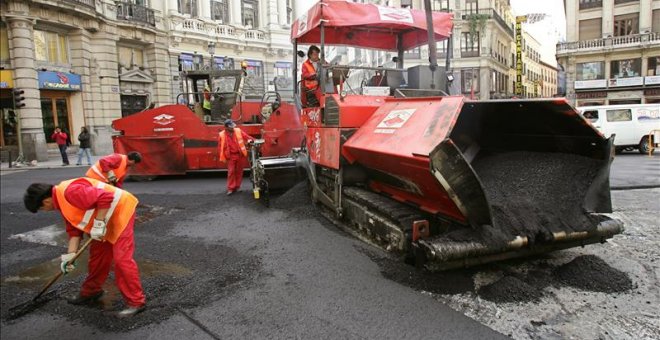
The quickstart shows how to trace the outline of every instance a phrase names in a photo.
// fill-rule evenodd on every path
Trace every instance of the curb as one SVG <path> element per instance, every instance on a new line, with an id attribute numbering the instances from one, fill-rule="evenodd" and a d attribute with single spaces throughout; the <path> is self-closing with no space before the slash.
<path id="1" fill-rule="evenodd" d="M 30 166 L 14 167 L 10 168 L 8 167 L 4 167 L 0 168 L 0 172 L 6 171 L 11 172 L 9 171 L 30 170 L 53 169 L 77 168 L 90 167 L 89 165 L 79 165 L 81 166 L 76 165 L 62 166 L 61 165 L 55 166 L 50 165 L 46 166 Z"/>
<path id="2" fill-rule="evenodd" d="M 640 185 L 620 186 L 615 186 L 610 188 L 612 192 L 613 191 L 634 190 L 639 189 L 649 189 L 660 188 L 660 184 L 657 184 L 653 185 Z"/>

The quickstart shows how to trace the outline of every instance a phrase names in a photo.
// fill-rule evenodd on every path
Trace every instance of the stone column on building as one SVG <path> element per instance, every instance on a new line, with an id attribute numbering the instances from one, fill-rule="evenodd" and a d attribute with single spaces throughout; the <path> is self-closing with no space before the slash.
<path id="1" fill-rule="evenodd" d="M 178 0 L 167 0 L 167 13 L 171 14 L 175 14 L 178 13 Z"/>
<path id="2" fill-rule="evenodd" d="M 211 0 L 199 0 L 199 6 L 201 6 L 200 11 L 200 18 L 205 19 L 211 19 Z"/>
<path id="3" fill-rule="evenodd" d="M 38 86 L 38 77 L 35 65 L 35 61 L 33 37 L 33 19 L 25 16 L 19 15 L 14 16 L 11 12 L 28 13 L 29 7 L 28 3 L 10 2 L 10 12 L 6 13 L 9 30 L 9 42 L 11 63 L 14 68 L 15 89 L 23 90 L 26 105 L 16 111 L 20 122 L 20 136 L 22 143 L 23 155 L 26 161 L 34 160 L 43 161 L 48 160 L 47 148 L 43 125 L 43 120 L 40 102 L 40 94 Z"/>
<path id="4" fill-rule="evenodd" d="M 171 98 L 171 81 L 170 62 L 168 50 L 168 36 L 164 34 L 156 36 L 155 43 L 148 49 L 147 54 L 148 66 L 151 71 L 151 75 L 154 79 L 153 90 L 152 96 L 150 100 L 160 106 L 175 103 Z"/>
<path id="5" fill-rule="evenodd" d="M 276 0 L 277 2 L 277 9 L 279 16 L 278 15 L 280 25 L 287 25 L 287 0 Z"/>
<path id="6" fill-rule="evenodd" d="M 279 26 L 278 4 L 277 3 L 278 0 L 267 0 L 265 1 L 266 13 L 267 13 L 266 20 L 266 25 L 262 25 L 260 26 L 267 27 L 275 27 Z"/>
<path id="7" fill-rule="evenodd" d="M 92 70 L 90 80 L 93 96 L 94 108 L 92 116 L 88 116 L 92 134 L 92 151 L 96 154 L 107 154 L 113 151 L 111 138 L 112 134 L 111 124 L 114 119 L 121 118 L 121 104 L 119 90 L 119 80 L 117 72 L 118 68 L 117 55 L 117 44 L 118 37 L 115 26 L 106 25 L 102 25 L 101 30 L 93 35 L 90 41 L 93 57 L 91 63 Z"/>
<path id="8" fill-rule="evenodd" d="M 70 50 L 69 54 L 71 59 L 72 71 L 81 76 L 81 85 L 82 89 L 81 93 L 82 97 L 82 106 L 83 110 L 82 114 L 84 120 L 83 125 L 88 126 L 90 122 L 89 118 L 92 114 L 94 109 L 94 103 L 91 82 L 90 69 L 92 54 L 90 43 L 90 32 L 86 30 L 81 29 L 76 31 L 72 31 L 68 36 L 68 41 Z M 75 141 L 75 137 L 71 139 Z"/>
<path id="9" fill-rule="evenodd" d="M 229 7 L 230 5 L 230 14 L 231 12 L 230 22 L 235 25 L 242 25 L 242 4 L 240 0 L 230 0 Z"/>
<path id="10" fill-rule="evenodd" d="M 640 0 L 640 9 L 648 9 L 646 10 L 640 10 L 639 27 L 640 33 L 645 31 L 650 32 L 652 31 L 652 16 L 653 16 L 651 8 L 652 8 L 652 0 Z"/>
<path id="11" fill-rule="evenodd" d="M 602 4 L 602 37 L 606 37 L 612 35 L 613 35 L 613 31 L 614 23 L 613 24 L 614 17 L 614 1 L 603 1 Z"/>

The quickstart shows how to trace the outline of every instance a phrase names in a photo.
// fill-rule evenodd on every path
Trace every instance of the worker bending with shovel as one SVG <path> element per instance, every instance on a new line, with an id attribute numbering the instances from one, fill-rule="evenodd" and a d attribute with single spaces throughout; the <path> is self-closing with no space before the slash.
<path id="1" fill-rule="evenodd" d="M 145 299 L 136 262 L 133 257 L 134 247 L 134 229 L 135 213 L 138 202 L 137 198 L 128 192 L 95 179 L 87 178 L 78 178 L 61 182 L 57 185 L 34 183 L 29 186 L 24 196 L 25 207 L 31 212 L 56 210 L 60 212 L 66 224 L 66 231 L 69 237 L 67 254 L 61 256 L 61 271 L 65 274 L 73 270 L 75 266 L 72 260 L 80 245 L 82 237 L 86 232 L 92 239 L 88 267 L 89 272 L 78 295 L 68 298 L 69 304 L 82 305 L 94 302 L 101 298 L 104 293 L 102 287 L 108 277 L 113 261 L 116 284 L 124 299 L 127 306 L 115 315 L 121 318 L 130 317 L 142 311 L 145 306 Z"/>
<path id="2" fill-rule="evenodd" d="M 111 184 L 119 188 L 123 188 L 123 182 L 127 176 L 129 169 L 136 164 L 141 162 L 142 158 L 140 153 L 132 151 L 126 155 L 117 153 L 105 156 L 98 161 L 86 172 L 85 177 L 92 178 L 107 183 Z"/>
<path id="3" fill-rule="evenodd" d="M 254 141 L 254 138 L 250 136 L 239 128 L 237 128 L 235 123 L 231 119 L 227 119 L 224 124 L 226 128 L 219 133 L 218 141 L 219 151 L 218 149 L 219 158 L 222 163 L 227 163 L 227 195 L 230 195 L 239 190 L 242 182 L 244 168 L 247 164 L 247 160 L 248 152 L 246 146 L 246 142 L 251 145 Z"/>

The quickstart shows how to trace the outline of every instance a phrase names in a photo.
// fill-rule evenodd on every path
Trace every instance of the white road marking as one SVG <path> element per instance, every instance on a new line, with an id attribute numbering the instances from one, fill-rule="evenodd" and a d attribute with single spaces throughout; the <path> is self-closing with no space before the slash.
<path id="1" fill-rule="evenodd" d="M 8 239 L 16 239 L 27 242 L 56 246 L 62 245 L 67 238 L 65 228 L 60 225 L 53 224 L 39 229 L 34 230 L 24 233 L 11 235 Z"/>

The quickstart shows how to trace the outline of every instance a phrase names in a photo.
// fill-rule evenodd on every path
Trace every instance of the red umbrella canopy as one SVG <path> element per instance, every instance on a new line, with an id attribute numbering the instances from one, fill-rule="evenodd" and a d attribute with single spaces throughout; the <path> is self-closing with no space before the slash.
<path id="1" fill-rule="evenodd" d="M 398 51 L 398 40 L 401 39 L 403 50 L 408 50 L 428 43 L 425 11 L 389 7 L 345 1 L 321 1 L 294 22 L 291 34 L 291 39 L 299 44 L 319 44 L 321 33 L 320 27 L 322 22 L 325 29 L 325 44 L 332 45 L 342 45 L 383 50 Z M 447 39 L 451 32 L 453 15 L 449 13 L 432 12 L 434 36 L 436 41 Z"/>

